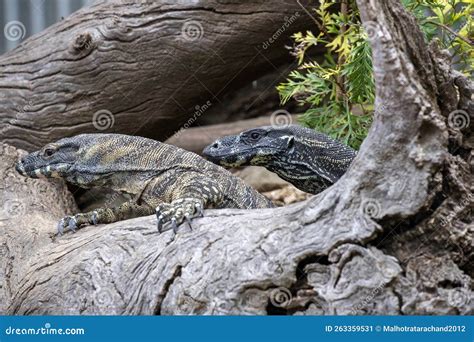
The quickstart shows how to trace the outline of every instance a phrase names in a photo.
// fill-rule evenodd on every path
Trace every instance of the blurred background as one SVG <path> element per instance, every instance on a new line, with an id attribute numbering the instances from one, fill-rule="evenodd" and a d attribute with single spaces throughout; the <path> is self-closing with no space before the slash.
<path id="1" fill-rule="evenodd" d="M 63 18 L 82 7 L 92 4 L 95 0 L 0 0 L 0 28 L 2 31 L 0 35 L 0 54 L 10 50 L 19 45 L 22 41 L 30 36 L 59 21 Z"/>

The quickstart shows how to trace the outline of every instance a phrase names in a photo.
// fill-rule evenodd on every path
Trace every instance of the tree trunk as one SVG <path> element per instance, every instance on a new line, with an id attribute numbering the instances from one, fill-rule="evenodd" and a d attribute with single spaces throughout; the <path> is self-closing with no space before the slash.
<path id="1" fill-rule="evenodd" d="M 4 243 L 2 264 L 10 275 L 7 286 L 2 286 L 7 303 L 4 313 L 15 314 L 373 314 L 473 314 L 472 290 L 473 264 L 473 141 L 469 113 L 473 113 L 472 84 L 448 67 L 442 53 L 433 46 L 427 47 L 413 17 L 395 0 L 379 1 L 357 0 L 372 46 L 376 88 L 376 113 L 371 130 L 350 170 L 332 187 L 305 202 L 281 208 L 260 210 L 206 210 L 204 218 L 195 219 L 191 233 L 184 226 L 173 242 L 171 232 L 157 233 L 153 216 L 82 229 L 78 232 L 48 241 L 45 231 L 55 231 L 48 219 L 40 221 L 36 217 L 59 218 L 59 212 L 36 214 L 33 224 L 24 226 L 24 217 L 3 219 L 10 231 Z M 10 176 L 6 189 L 20 201 L 27 201 L 27 212 L 38 213 L 40 208 L 31 204 L 30 187 L 45 183 L 41 180 L 25 180 Z M 22 249 L 26 239 L 38 239 L 28 252 Z M 43 205 L 57 203 L 56 199 L 48 196 Z"/>
<path id="2" fill-rule="evenodd" d="M 222 2 L 217 0 L 203 1 L 130 1 L 107 1 L 85 8 L 26 41 L 22 45 L 0 57 L 0 132 L 3 141 L 20 148 L 31 150 L 63 137 L 86 132 L 105 131 L 139 135 L 164 140 L 198 112 L 200 117 L 209 108 L 220 102 L 223 95 L 243 84 L 251 82 L 266 72 L 288 62 L 290 57 L 284 45 L 290 43 L 289 37 L 294 32 L 311 27 L 312 20 L 297 1 L 262 0 L 249 2 L 240 1 Z"/>

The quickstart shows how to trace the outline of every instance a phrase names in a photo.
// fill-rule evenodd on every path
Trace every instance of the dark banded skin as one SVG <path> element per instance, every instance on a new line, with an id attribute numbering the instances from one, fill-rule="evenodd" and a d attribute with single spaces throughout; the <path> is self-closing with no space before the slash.
<path id="1" fill-rule="evenodd" d="M 60 233 L 67 228 L 74 230 L 81 225 L 107 223 L 156 213 L 158 221 L 158 228 L 161 232 L 163 224 L 170 222 L 174 229 L 185 220 L 201 215 L 204 208 L 243 208 L 248 209 L 273 207 L 272 202 L 224 169 L 191 152 L 146 138 L 115 134 L 84 134 L 62 139 L 24 157 L 16 166 L 17 171 L 22 175 L 33 178 L 62 178 L 67 182 L 83 188 L 102 187 L 133 195 L 135 199 L 113 208 L 100 208 L 91 212 L 65 217 L 59 223 L 58 228 Z"/>
<path id="2" fill-rule="evenodd" d="M 277 174 L 283 179 L 291 183 L 304 192 L 316 194 L 322 191 L 334 183 L 346 172 L 356 155 L 356 151 L 340 142 L 314 130 L 296 125 L 287 126 L 267 126 L 250 129 L 236 135 L 228 136 L 218 139 L 204 149 L 203 154 L 208 160 L 225 167 L 237 167 L 251 165 L 264 167 Z"/>

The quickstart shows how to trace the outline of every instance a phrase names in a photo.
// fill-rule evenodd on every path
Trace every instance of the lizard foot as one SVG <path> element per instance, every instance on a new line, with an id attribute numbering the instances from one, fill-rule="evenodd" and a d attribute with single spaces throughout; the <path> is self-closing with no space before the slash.
<path id="1" fill-rule="evenodd" d="M 58 235 L 63 235 L 64 231 L 68 229 L 73 232 L 75 232 L 77 228 L 87 224 L 97 224 L 97 210 L 89 213 L 81 213 L 71 216 L 67 216 L 61 219 L 58 223 L 57 227 Z"/>
<path id="2" fill-rule="evenodd" d="M 174 232 L 176 234 L 179 225 L 183 223 L 185 219 L 191 227 L 191 219 L 199 216 L 203 216 L 203 201 L 199 199 L 193 198 L 183 198 L 172 201 L 171 203 L 163 203 L 159 205 L 156 209 L 157 223 L 158 230 L 161 234 L 164 224 L 170 222 Z"/>

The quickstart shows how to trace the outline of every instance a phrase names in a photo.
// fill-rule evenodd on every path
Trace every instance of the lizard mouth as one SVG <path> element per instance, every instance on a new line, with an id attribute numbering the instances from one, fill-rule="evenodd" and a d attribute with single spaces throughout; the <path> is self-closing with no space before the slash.
<path id="1" fill-rule="evenodd" d="M 245 158 L 237 156 L 233 157 L 235 158 L 229 158 L 229 157 L 225 159 L 220 159 L 218 163 L 223 166 L 230 167 L 238 167 L 246 165 L 248 165 L 248 160 Z"/>
<path id="2" fill-rule="evenodd" d="M 212 153 L 207 153 L 209 154 L 204 153 L 204 156 L 210 161 L 218 165 L 229 167 L 238 167 L 248 165 L 251 158 L 251 156 L 241 152 L 237 154 L 238 153 L 231 153 L 234 151 L 221 151 L 217 153 L 215 151 Z"/>
<path id="3" fill-rule="evenodd" d="M 210 145 L 203 150 L 203 156 L 210 161 L 218 165 L 230 168 L 231 167 L 238 167 L 248 165 L 253 156 L 253 150 L 241 146 L 237 149 L 235 145 L 231 145 L 227 142 L 224 144 L 220 142 L 217 142 L 211 145 Z"/>
<path id="4" fill-rule="evenodd" d="M 20 174 L 32 178 L 61 178 L 61 174 L 66 171 L 70 168 L 70 164 L 62 163 L 54 164 L 32 169 L 25 166 L 23 162 L 19 161 L 15 167 L 16 171 Z"/>

